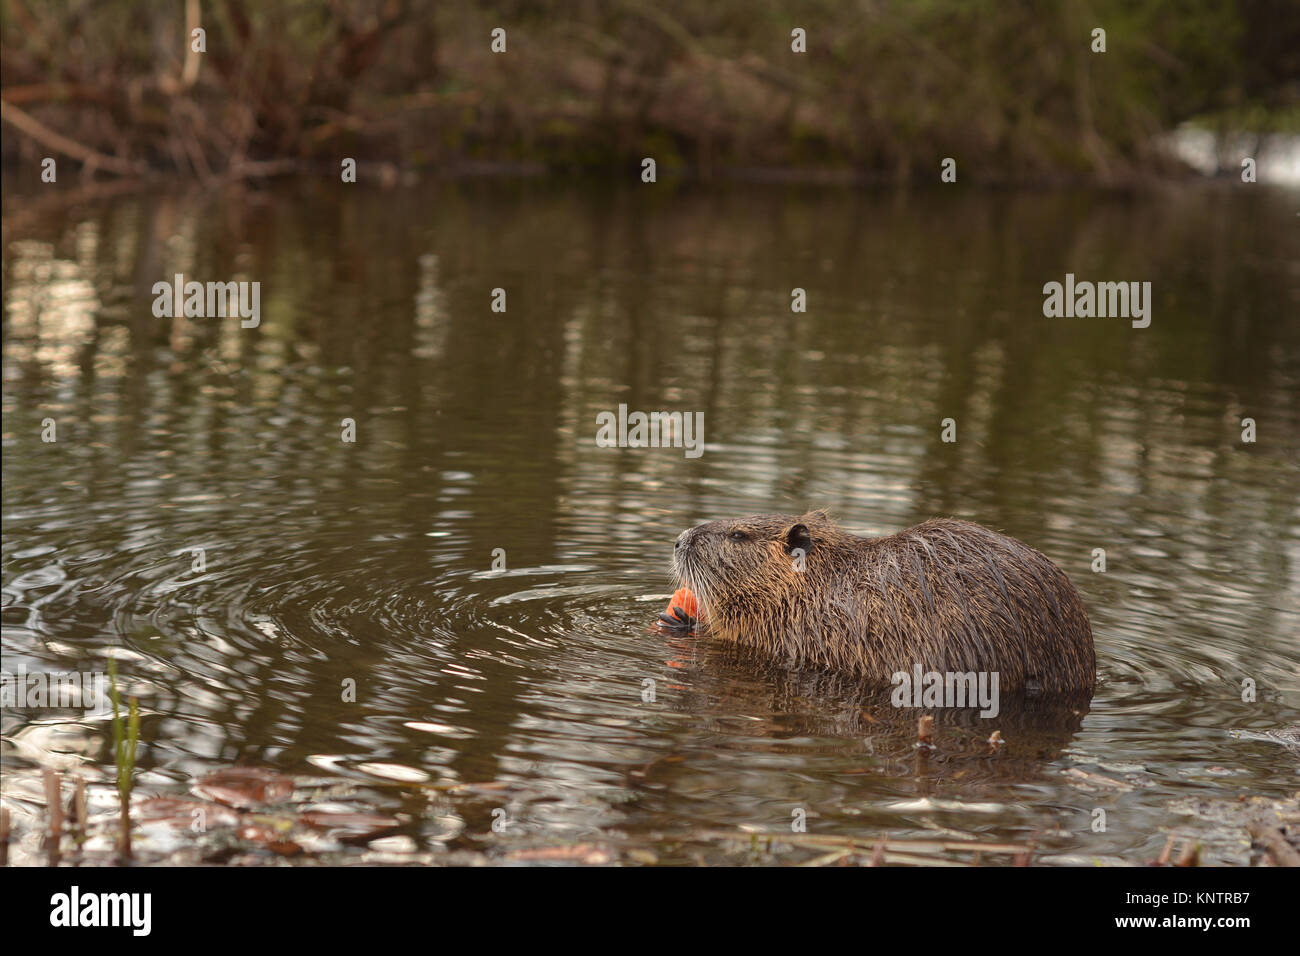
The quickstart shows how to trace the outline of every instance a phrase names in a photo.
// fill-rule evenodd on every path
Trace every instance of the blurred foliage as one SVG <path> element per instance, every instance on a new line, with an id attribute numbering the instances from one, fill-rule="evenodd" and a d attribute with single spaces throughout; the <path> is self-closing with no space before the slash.
<path id="1" fill-rule="evenodd" d="M 1300 106 L 1300 5 L 1293 0 L 987 0 L 579 0 L 563 3 L 511 0 L 483 6 L 412 0 L 250 2 L 246 0 L 70 0 L 66 3 L 2 0 L 3 63 L 0 75 L 8 118 L 15 109 L 97 153 L 205 177 L 291 162 L 330 164 L 349 154 L 411 167 L 475 162 L 543 164 L 552 168 L 636 167 L 642 156 L 655 155 L 662 169 L 813 167 L 894 179 L 935 175 L 940 157 L 957 157 L 962 180 L 1127 179 L 1161 167 L 1153 136 L 1198 116 L 1226 128 L 1237 122 L 1294 126 Z M 33 135 L 13 136 L 8 123 L 4 151 L 10 161 L 25 144 L 28 160 L 51 151 Z M 189 28 L 197 21 L 207 32 L 207 50 L 187 66 Z M 489 36 L 496 26 L 507 30 L 507 53 L 492 53 Z M 807 32 L 807 53 L 791 52 L 791 29 Z M 1106 29 L 1106 53 L 1093 53 L 1091 32 Z"/>

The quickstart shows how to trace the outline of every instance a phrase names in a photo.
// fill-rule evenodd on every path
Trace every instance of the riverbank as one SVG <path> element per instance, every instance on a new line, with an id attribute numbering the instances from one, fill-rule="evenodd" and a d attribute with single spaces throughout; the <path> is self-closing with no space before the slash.
<path id="1" fill-rule="evenodd" d="M 386 181 L 412 173 L 483 168 L 577 173 L 640 171 L 644 158 L 654 158 L 658 175 L 890 182 L 938 181 L 946 159 L 954 180 L 965 183 L 1124 185 L 1187 172 L 1163 137 L 1190 118 L 1213 116 L 1225 129 L 1294 130 L 1298 93 L 1287 45 L 1300 18 L 1283 8 L 1261 22 L 1257 3 L 1193 11 L 1175 19 L 1117 2 L 1066 5 L 1046 16 L 952 2 L 792 9 L 724 2 L 704 12 L 681 2 L 650 6 L 627 0 L 556 13 L 509 3 L 496 11 L 440 9 L 419 1 L 364 4 L 327 18 L 310 5 L 247 6 L 240 1 L 191 3 L 148 11 L 143 23 L 113 3 L 78 12 L 13 3 L 3 11 L 4 164 L 27 170 L 49 158 L 111 176 L 165 175 L 208 182 L 340 169 L 347 157 Z"/>

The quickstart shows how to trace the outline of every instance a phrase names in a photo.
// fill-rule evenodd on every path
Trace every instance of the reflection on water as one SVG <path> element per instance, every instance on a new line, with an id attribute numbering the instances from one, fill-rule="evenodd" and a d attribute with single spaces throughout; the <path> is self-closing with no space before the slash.
<path id="1" fill-rule="evenodd" d="M 463 183 L 402 193 L 311 188 L 290 200 L 255 194 L 125 196 L 76 208 L 6 194 L 4 243 L 4 645 L 7 670 L 101 670 L 112 652 L 143 708 L 140 792 L 174 797 L 209 771 L 237 763 L 292 773 L 313 801 L 347 790 L 349 806 L 402 817 L 398 857 L 600 840 L 668 862 L 737 859 L 725 845 L 690 834 L 742 828 L 788 832 L 793 808 L 806 809 L 810 834 L 1033 840 L 1047 862 L 1142 861 L 1157 856 L 1170 830 L 1203 838 L 1209 824 L 1175 811 L 1179 800 L 1293 792 L 1300 761 L 1266 734 L 1300 720 L 1300 287 L 1293 194 L 1257 186 L 1144 197 L 730 189 L 581 193 L 546 184 Z M 1009 707 L 993 722 L 941 713 L 936 755 L 917 762 L 915 718 L 826 675 L 800 673 L 648 628 L 669 592 L 668 555 L 676 532 L 706 518 L 825 505 L 853 530 L 881 534 L 941 513 L 974 519 L 1022 538 L 1060 563 L 1084 592 L 1098 642 L 1099 690 L 1090 707 Z M 108 724 L 70 711 L 4 711 L 5 798 L 20 832 L 40 821 L 39 765 L 111 779 Z M 1041 286 L 1065 275 L 1154 284 L 1154 321 L 1043 318 Z M 178 273 L 200 281 L 260 280 L 262 321 L 153 317 L 151 286 Z M 596 414 L 628 408 L 705 413 L 707 452 L 596 447 Z M 1206 860 L 1244 862 L 1240 842 L 1207 839 Z M 958 442 L 939 441 L 941 419 L 956 420 Z M 791 312 L 791 289 L 807 290 L 808 312 Z M 1258 442 L 1241 443 L 1244 417 L 1257 422 Z M 382 851 L 340 844 L 338 860 Z M 496 288 L 507 290 L 507 312 L 490 309 Z M 1092 832 L 1095 808 L 1108 811 L 1106 832 Z"/>

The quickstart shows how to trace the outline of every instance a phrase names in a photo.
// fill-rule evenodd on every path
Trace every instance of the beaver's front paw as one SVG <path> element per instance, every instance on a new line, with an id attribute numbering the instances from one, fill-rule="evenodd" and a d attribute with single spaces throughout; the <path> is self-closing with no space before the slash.
<path id="1" fill-rule="evenodd" d="M 659 614 L 659 623 L 661 627 L 679 631 L 690 631 L 696 627 L 697 619 L 691 616 L 681 606 L 672 606 L 670 615 L 666 613 Z"/>

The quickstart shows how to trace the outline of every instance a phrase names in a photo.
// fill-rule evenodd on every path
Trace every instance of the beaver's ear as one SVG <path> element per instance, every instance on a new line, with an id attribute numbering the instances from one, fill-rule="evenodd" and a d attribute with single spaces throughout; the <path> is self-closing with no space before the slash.
<path id="1" fill-rule="evenodd" d="M 785 536 L 787 553 L 792 553 L 796 548 L 801 549 L 806 556 L 811 552 L 813 545 L 810 533 L 806 525 L 802 523 L 796 523 L 788 529 Z"/>

